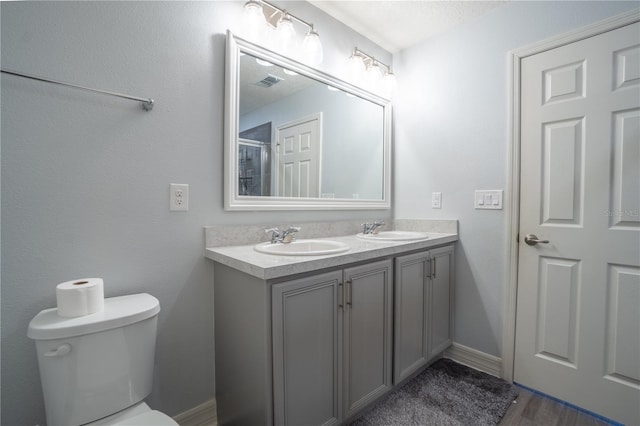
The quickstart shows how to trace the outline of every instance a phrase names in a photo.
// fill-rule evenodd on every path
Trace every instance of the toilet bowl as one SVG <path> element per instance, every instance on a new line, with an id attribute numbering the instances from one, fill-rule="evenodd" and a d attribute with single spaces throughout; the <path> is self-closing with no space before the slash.
<path id="1" fill-rule="evenodd" d="M 120 412 L 99 420 L 83 425 L 84 426 L 160 426 L 179 425 L 174 421 L 163 413 L 152 409 L 145 403 L 141 402 Z"/>
<path id="2" fill-rule="evenodd" d="M 35 340 L 48 426 L 105 425 L 149 425 L 158 426 L 178 425 L 169 416 L 151 409 L 142 401 L 151 393 L 156 338 L 157 318 L 160 308 L 158 300 L 152 296 L 144 293 L 104 299 L 104 310 L 88 315 L 70 318 L 58 316 L 56 308 L 40 311 L 29 324 L 27 336 Z"/>

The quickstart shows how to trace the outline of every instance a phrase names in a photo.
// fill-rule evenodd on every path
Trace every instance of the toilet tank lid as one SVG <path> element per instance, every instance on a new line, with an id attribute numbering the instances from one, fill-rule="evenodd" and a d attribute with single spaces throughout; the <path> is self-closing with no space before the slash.
<path id="1" fill-rule="evenodd" d="M 37 314 L 31 321 L 28 328 L 27 337 L 36 340 L 48 340 L 66 338 L 84 335 L 121 327 L 145 320 L 158 314 L 160 310 L 159 302 L 155 297 L 146 293 L 104 298 L 104 309 L 93 314 L 71 318 L 58 316 L 56 308 L 46 309 Z"/>

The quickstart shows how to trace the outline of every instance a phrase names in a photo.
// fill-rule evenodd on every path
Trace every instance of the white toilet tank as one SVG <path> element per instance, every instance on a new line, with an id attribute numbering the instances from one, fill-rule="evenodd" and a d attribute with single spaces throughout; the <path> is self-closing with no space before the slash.
<path id="1" fill-rule="evenodd" d="M 35 340 L 45 404 L 47 422 L 49 426 L 63 425 L 68 426 L 85 424 L 115 413 L 141 401 L 151 392 L 156 336 L 157 316 L 160 309 L 158 299 L 148 294 L 136 294 L 104 299 L 104 311 L 71 319 L 58 316 L 56 308 L 41 311 L 30 323 L 27 336 Z"/>

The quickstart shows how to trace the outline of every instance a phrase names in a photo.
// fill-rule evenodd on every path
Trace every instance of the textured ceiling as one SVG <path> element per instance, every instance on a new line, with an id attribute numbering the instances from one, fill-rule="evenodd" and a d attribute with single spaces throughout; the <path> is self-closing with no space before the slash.
<path id="1" fill-rule="evenodd" d="M 260 65 L 256 60 L 256 58 L 248 54 L 245 54 L 240 57 L 240 73 L 239 89 L 240 93 L 239 108 L 240 115 L 247 113 L 268 104 L 270 104 L 304 89 L 317 82 L 304 76 L 288 74 L 284 72 L 282 67 L 278 66 L 268 66 Z M 264 78 L 275 77 L 281 81 L 269 87 L 264 86 L 258 83 Z"/>
<path id="2" fill-rule="evenodd" d="M 472 19 L 504 3 L 508 0 L 496 1 L 467 1 L 391 0 L 370 1 L 348 0 L 307 0 L 312 4 L 376 43 L 392 54 L 422 41 L 436 34 L 447 30 L 461 23 Z"/>

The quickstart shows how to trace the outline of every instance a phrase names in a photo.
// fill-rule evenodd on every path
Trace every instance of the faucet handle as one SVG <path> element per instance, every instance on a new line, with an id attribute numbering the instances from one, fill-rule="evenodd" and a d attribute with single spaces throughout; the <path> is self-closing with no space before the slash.
<path id="1" fill-rule="evenodd" d="M 271 242 L 272 244 L 277 242 L 279 240 L 280 236 L 280 232 L 279 228 L 275 227 L 273 228 L 265 229 L 265 233 L 271 233 Z"/>
<path id="2" fill-rule="evenodd" d="M 363 228 L 363 234 L 373 234 L 378 232 L 378 228 L 386 224 L 385 223 L 384 221 L 375 221 L 372 223 L 365 223 L 361 224 Z"/>
<path id="3" fill-rule="evenodd" d="M 294 233 L 300 232 L 301 228 L 302 227 L 298 227 L 292 226 L 282 232 L 281 238 L 283 243 L 289 243 L 294 240 Z"/>
<path id="4" fill-rule="evenodd" d="M 280 233 L 280 232 L 279 228 L 275 227 L 273 228 L 265 229 L 265 233 L 273 233 L 279 235 Z"/>

